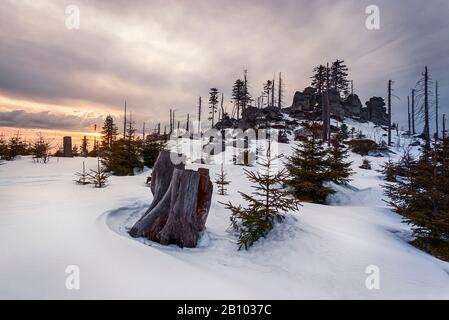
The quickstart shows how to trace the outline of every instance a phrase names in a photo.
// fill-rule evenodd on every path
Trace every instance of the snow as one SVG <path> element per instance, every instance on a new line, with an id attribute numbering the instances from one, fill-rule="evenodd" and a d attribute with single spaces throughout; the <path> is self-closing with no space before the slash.
<path id="1" fill-rule="evenodd" d="M 267 238 L 260 240 L 248 251 L 237 251 L 236 236 L 229 228 L 229 214 L 219 202 L 241 202 L 237 191 L 251 192 L 251 186 L 243 176 L 243 166 L 225 165 L 230 180 L 229 195 L 221 196 L 215 193 L 207 224 L 198 247 L 194 249 L 181 249 L 175 246 L 163 246 L 146 240 L 129 238 L 127 231 L 151 203 L 152 195 L 145 181 L 150 172 L 146 171 L 132 177 L 111 177 L 108 186 L 103 189 L 77 185 L 73 181 L 75 172 L 80 170 L 84 160 L 88 168 L 95 168 L 96 158 L 53 159 L 47 164 L 36 164 L 28 157 L 5 163 L 0 168 L 0 298 L 67 299 L 256 299 L 434 299 L 449 299 L 449 265 L 409 245 L 410 228 L 401 222 L 401 217 L 389 210 L 383 200 L 381 174 L 377 171 L 388 158 L 365 157 L 372 161 L 373 170 L 358 169 L 364 158 L 351 153 L 355 174 L 350 187 L 333 186 L 338 192 L 330 198 L 329 206 L 304 203 L 299 212 L 288 215 L 285 223 L 277 225 Z M 69 264 L 80 267 L 80 290 L 68 290 L 64 284 L 68 275 L 64 272 Z M 376 265 L 380 271 L 380 290 L 370 290 L 365 286 L 367 266 Z M 358 126 L 369 136 L 382 137 L 382 130 L 372 125 L 350 122 L 347 127 Z M 189 164 L 190 169 L 207 166 L 213 178 L 221 166 L 215 164 L 207 165 Z M 396 159 L 409 140 L 401 138 L 392 157 Z M 279 144 L 279 152 L 289 155 L 292 144 Z"/>

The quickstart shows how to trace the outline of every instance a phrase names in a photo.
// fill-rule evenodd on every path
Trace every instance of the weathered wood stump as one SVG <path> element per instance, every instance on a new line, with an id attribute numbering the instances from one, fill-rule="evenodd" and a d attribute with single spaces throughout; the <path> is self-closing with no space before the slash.
<path id="1" fill-rule="evenodd" d="M 199 237 L 199 233 L 205 229 L 205 225 L 210 207 L 213 190 L 213 185 L 210 179 L 208 169 L 201 168 L 197 171 L 189 170 L 185 169 L 184 164 L 174 166 L 170 158 L 170 153 L 167 151 L 162 151 L 159 156 L 153 169 L 151 184 L 151 190 L 154 196 L 153 202 L 150 207 L 140 220 L 136 223 L 130 231 L 130 235 L 134 237 L 145 237 L 153 241 L 166 245 L 171 244 L 175 244 L 181 247 L 195 247 Z"/>

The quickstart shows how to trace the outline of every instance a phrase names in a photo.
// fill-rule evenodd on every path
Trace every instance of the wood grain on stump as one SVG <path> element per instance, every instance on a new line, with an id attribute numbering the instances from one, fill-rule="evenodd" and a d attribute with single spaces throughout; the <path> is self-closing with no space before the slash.
<path id="1" fill-rule="evenodd" d="M 167 151 L 162 151 L 159 156 L 153 169 L 151 184 L 151 189 L 154 196 L 153 202 L 148 210 L 143 216 L 132 228 L 129 233 L 134 237 L 144 237 L 156 242 L 166 245 L 171 244 L 175 244 L 181 247 L 196 247 L 199 238 L 200 232 L 204 230 L 211 203 L 213 189 L 213 185 L 210 179 L 208 169 L 201 168 L 197 171 L 185 169 L 184 164 L 174 166 L 170 158 L 170 153 Z"/>

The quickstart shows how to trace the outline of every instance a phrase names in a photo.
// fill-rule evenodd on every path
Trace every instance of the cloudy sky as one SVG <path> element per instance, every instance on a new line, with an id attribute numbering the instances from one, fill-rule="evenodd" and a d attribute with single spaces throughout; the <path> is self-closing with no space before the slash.
<path id="1" fill-rule="evenodd" d="M 432 77 L 440 83 L 440 105 L 449 113 L 449 1 L 395 0 L 317 0 L 227 1 L 201 0 L 108 0 L 2 0 L 0 7 L 0 127 L 10 127 L 73 131 L 87 131 L 95 123 L 100 125 L 103 117 L 109 113 L 120 117 L 125 98 L 138 123 L 145 121 L 152 126 L 159 121 L 167 122 L 170 108 L 176 109 L 178 118 L 183 119 L 187 112 L 195 113 L 198 95 L 207 96 L 210 87 L 216 87 L 223 92 L 230 109 L 230 90 L 235 79 L 241 77 L 244 69 L 248 69 L 251 94 L 258 96 L 264 81 L 273 77 L 274 72 L 282 72 L 286 86 L 286 104 L 290 105 L 295 90 L 301 90 L 308 85 L 312 68 L 316 65 L 343 58 L 349 67 L 356 91 L 364 102 L 373 95 L 385 96 L 388 78 L 395 81 L 394 119 L 405 125 L 407 96 L 418 80 L 425 65 L 429 66 Z M 365 26 L 367 5 L 377 5 L 380 9 L 380 30 L 368 30 Z M 80 10 L 80 30 L 70 30 L 66 26 L 66 7 L 75 4 Z"/>

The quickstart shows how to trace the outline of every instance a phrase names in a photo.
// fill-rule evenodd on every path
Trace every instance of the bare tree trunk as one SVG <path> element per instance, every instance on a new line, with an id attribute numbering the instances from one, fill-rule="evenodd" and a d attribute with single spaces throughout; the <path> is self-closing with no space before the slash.
<path id="1" fill-rule="evenodd" d="M 391 132 L 392 126 L 391 119 L 392 121 L 391 112 L 391 92 L 392 80 L 389 80 L 388 85 L 388 146 L 390 146 L 392 145 Z"/>
<path id="2" fill-rule="evenodd" d="M 437 141 L 439 138 L 439 115 L 438 94 L 438 81 L 436 81 L 436 85 L 435 100 L 435 115 L 436 131 L 435 129 L 436 134 L 435 137 Z"/>
<path id="3" fill-rule="evenodd" d="M 127 122 L 127 118 L 126 120 L 127 114 L 127 102 L 125 99 L 125 103 L 124 118 L 124 122 L 123 135 L 124 139 L 126 138 L 126 134 Z"/>
<path id="4" fill-rule="evenodd" d="M 281 110 L 282 106 L 282 81 L 281 72 L 279 72 L 279 76 L 278 93 L 278 106 Z"/>
<path id="5" fill-rule="evenodd" d="M 411 106 L 412 110 L 411 109 L 412 127 L 412 134 L 414 135 L 416 134 L 415 123 L 415 91 L 416 90 L 412 89 L 412 102 Z"/>
<path id="6" fill-rule="evenodd" d="M 424 80 L 424 118 L 425 122 L 424 129 L 424 137 L 426 141 L 426 147 L 430 149 L 430 137 L 429 106 L 429 102 L 428 95 L 429 97 L 428 82 L 429 77 L 428 74 L 428 69 L 429 68 L 425 67 Z"/>
<path id="7" fill-rule="evenodd" d="M 151 189 L 154 195 L 154 199 L 149 209 L 144 215 L 133 227 L 129 232 L 132 237 L 145 237 L 151 240 L 166 245 L 171 244 L 175 244 L 181 247 L 196 247 L 200 232 L 204 230 L 211 203 L 213 189 L 213 185 L 209 177 L 209 170 L 201 168 L 197 171 L 183 169 L 185 168 L 183 164 L 177 166 L 173 165 L 170 159 L 170 153 L 167 151 L 162 151 L 157 160 L 153 170 L 153 174 L 151 184 Z"/>
<path id="8" fill-rule="evenodd" d="M 407 96 L 408 108 L 408 136 L 410 137 L 412 133 L 411 130 L 411 122 L 410 105 L 410 96 Z"/>
<path id="9" fill-rule="evenodd" d="M 199 97 L 198 112 L 198 133 L 200 137 L 201 135 L 201 107 L 202 103 L 201 96 Z"/>
<path id="10" fill-rule="evenodd" d="M 224 102 L 224 95 L 222 92 L 221 103 L 221 109 L 222 119 L 224 116 L 225 112 L 223 104 Z"/>

